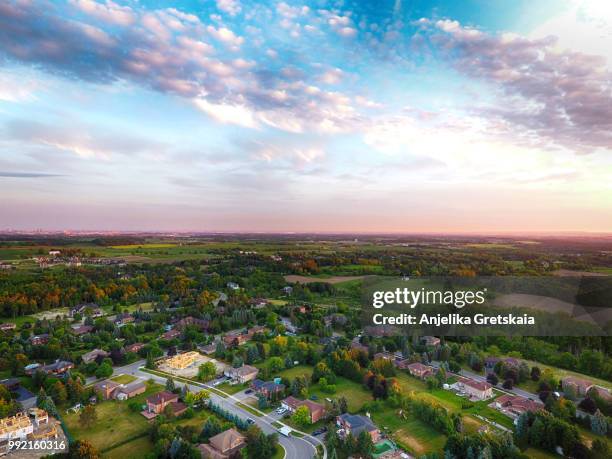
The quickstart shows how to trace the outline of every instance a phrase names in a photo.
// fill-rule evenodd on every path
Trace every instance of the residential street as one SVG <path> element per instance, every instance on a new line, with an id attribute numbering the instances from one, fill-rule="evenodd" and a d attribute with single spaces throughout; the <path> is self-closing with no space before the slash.
<path id="1" fill-rule="evenodd" d="M 292 436 L 286 437 L 279 433 L 277 428 L 271 425 L 274 422 L 280 422 L 270 415 L 266 415 L 259 417 L 252 414 L 235 404 L 240 400 L 230 395 L 226 398 L 220 396 L 209 390 L 211 400 L 216 404 L 221 406 L 225 409 L 246 419 L 252 419 L 262 430 L 265 434 L 278 433 L 279 442 L 286 451 L 285 459 L 311 459 L 316 453 L 316 446 L 323 444 L 318 440 L 311 436 L 307 435 L 302 438 Z M 143 371 L 140 368 L 144 366 L 146 360 L 140 360 L 131 364 L 121 367 L 114 368 L 114 375 L 125 374 L 133 375 L 141 378 L 145 380 L 152 379 L 165 386 L 166 378 Z M 202 386 L 195 384 L 187 384 L 175 379 L 176 387 L 181 387 L 186 384 L 191 392 L 198 392 L 204 389 Z"/>

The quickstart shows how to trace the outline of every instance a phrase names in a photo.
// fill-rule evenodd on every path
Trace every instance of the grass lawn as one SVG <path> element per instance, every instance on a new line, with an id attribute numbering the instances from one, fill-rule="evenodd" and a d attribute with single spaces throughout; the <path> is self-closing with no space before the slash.
<path id="1" fill-rule="evenodd" d="M 123 374 L 110 378 L 111 380 L 116 382 L 120 384 L 128 384 L 136 380 L 137 380 L 137 378 L 131 375 Z"/>
<path id="2" fill-rule="evenodd" d="M 276 448 L 276 452 L 275 453 L 272 457 L 271 459 L 284 459 L 286 455 L 284 448 L 283 449 L 282 445 L 278 444 Z"/>
<path id="3" fill-rule="evenodd" d="M 254 406 L 251 406 L 247 404 L 241 402 L 237 402 L 236 405 L 245 410 L 251 414 L 255 416 L 260 417 L 262 416 L 259 412 L 254 409 Z M 266 409 L 262 409 L 256 408 L 265 413 L 271 412 L 274 408 L 270 407 Z M 254 401 L 250 403 L 258 404 L 256 403 L 258 402 Z"/>
<path id="4" fill-rule="evenodd" d="M 72 413 L 63 416 L 70 431 L 76 439 L 87 438 L 99 451 L 107 450 L 127 439 L 135 437 L 147 431 L 150 424 L 140 413 L 132 412 L 128 407 L 128 403 L 115 401 L 107 401 L 97 404 L 96 409 L 98 420 L 91 428 L 85 429 L 80 426 L 78 414 Z M 132 399 L 143 403 L 149 395 L 164 390 L 161 385 L 147 383 L 147 390 L 143 393 Z"/>
<path id="5" fill-rule="evenodd" d="M 466 399 L 458 396 L 454 392 L 442 389 L 428 390 L 425 383 L 405 373 L 401 373 L 396 378 L 401 387 L 406 391 L 414 391 L 415 395 L 419 398 L 438 403 L 451 412 L 460 412 L 464 415 L 464 424 L 468 427 L 477 429 L 484 422 L 469 415 L 479 415 L 489 419 L 512 430 L 513 426 L 512 420 L 498 411 L 487 406 L 493 399 L 480 402 L 474 402 L 471 408 L 462 409 L 462 403 L 467 401 Z"/>
<path id="6" fill-rule="evenodd" d="M 281 371 L 277 376 L 286 378 L 290 380 L 294 379 L 298 376 L 306 376 L 310 379 L 313 372 L 313 367 L 305 365 L 297 365 L 295 367 Z"/>
<path id="7" fill-rule="evenodd" d="M 232 385 L 226 382 L 217 386 L 216 388 L 228 394 L 232 395 L 241 391 L 248 388 L 249 384 L 248 383 L 242 384 L 238 384 Z"/>
<path id="8" fill-rule="evenodd" d="M 303 432 L 310 433 L 325 426 L 325 420 L 320 420 L 316 423 L 305 426 L 298 425 L 291 420 L 291 416 L 287 418 L 283 419 L 283 422 L 288 425 L 292 428 Z"/>
<path id="9" fill-rule="evenodd" d="M 424 454 L 434 452 L 442 452 L 446 440 L 446 436 L 438 432 L 419 420 L 410 416 L 403 420 L 399 415 L 397 409 L 385 406 L 383 409 L 371 413 L 372 418 L 376 425 L 389 434 L 399 445 L 418 457 Z"/>
<path id="10" fill-rule="evenodd" d="M 318 385 L 314 385 L 309 388 L 309 396 L 316 395 L 322 404 L 326 398 L 335 399 L 343 397 L 347 400 L 349 412 L 358 412 L 366 402 L 373 400 L 371 393 L 365 390 L 362 385 L 354 382 L 342 377 L 338 377 L 336 381 L 336 387 L 337 389 L 335 394 L 330 394 L 322 391 Z"/>
<path id="11" fill-rule="evenodd" d="M 153 445 L 148 436 L 144 436 L 133 440 L 125 444 L 109 450 L 102 454 L 102 457 L 106 459 L 120 459 L 136 457 L 143 457 L 153 449 Z"/>
<path id="12" fill-rule="evenodd" d="M 524 452 L 529 458 L 538 459 L 547 459 L 560 458 L 561 456 L 542 450 L 534 448 L 529 448 L 524 451 Z"/>

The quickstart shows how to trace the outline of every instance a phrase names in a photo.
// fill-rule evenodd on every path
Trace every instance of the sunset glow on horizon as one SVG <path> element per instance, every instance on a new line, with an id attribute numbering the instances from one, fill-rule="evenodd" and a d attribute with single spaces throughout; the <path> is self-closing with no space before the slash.
<path id="1" fill-rule="evenodd" d="M 78 0 L 10 0 L 0 5 L 0 229 L 298 232 L 481 233 L 612 232 L 612 6 L 597 0 L 529 1 L 302 1 L 265 2 L 241 0 L 192 1 Z"/>

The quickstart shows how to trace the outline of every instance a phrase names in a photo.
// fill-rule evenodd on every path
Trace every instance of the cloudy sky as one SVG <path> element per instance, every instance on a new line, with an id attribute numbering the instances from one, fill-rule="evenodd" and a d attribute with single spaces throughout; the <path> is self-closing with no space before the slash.
<path id="1" fill-rule="evenodd" d="M 353 1 L 149 0 L 8 0 L 0 3 L 0 229 L 82 229 L 129 230 L 417 232 L 610 231 L 612 227 L 612 5 L 608 0 L 466 1 L 366 0 Z"/>

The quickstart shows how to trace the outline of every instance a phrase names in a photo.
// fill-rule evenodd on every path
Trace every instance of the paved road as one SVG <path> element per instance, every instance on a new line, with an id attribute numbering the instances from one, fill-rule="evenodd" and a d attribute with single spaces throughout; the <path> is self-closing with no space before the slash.
<path id="1" fill-rule="evenodd" d="M 235 404 L 240 400 L 231 396 L 224 398 L 209 390 L 211 401 L 229 411 L 246 419 L 252 419 L 262 430 L 265 434 L 278 433 L 278 430 L 271 424 L 277 420 L 268 415 L 260 417 L 253 415 Z M 285 459 L 311 459 L 316 453 L 317 440 L 307 436 L 300 438 L 292 436 L 288 437 L 279 434 L 279 442 L 286 451 Z M 122 367 L 114 368 L 114 374 L 128 374 L 140 377 L 146 380 L 151 379 L 165 386 L 166 377 L 156 375 L 142 371 L 140 368 L 145 364 L 145 360 L 141 360 Z M 200 385 L 185 383 L 181 381 L 175 380 L 176 387 L 181 387 L 186 385 L 191 392 L 198 392 L 205 389 Z"/>

